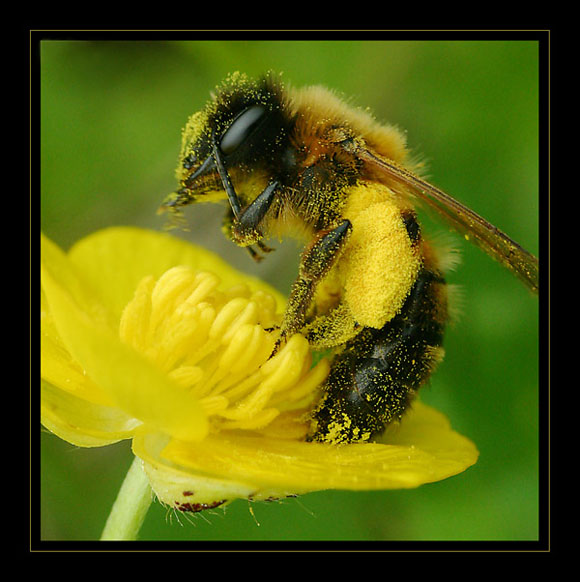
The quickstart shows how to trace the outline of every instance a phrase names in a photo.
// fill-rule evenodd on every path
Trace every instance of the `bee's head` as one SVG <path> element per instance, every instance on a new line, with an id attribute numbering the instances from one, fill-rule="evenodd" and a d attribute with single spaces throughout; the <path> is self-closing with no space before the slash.
<path id="1" fill-rule="evenodd" d="M 226 197 L 224 180 L 242 181 L 252 174 L 266 174 L 276 168 L 276 161 L 284 147 L 292 122 L 286 111 L 283 89 L 278 79 L 269 75 L 258 81 L 253 81 L 236 72 L 226 79 L 203 110 L 193 115 L 188 121 L 182 136 L 182 145 L 177 172 L 180 188 L 167 198 L 161 209 L 182 206 L 198 201 L 215 201 Z"/>

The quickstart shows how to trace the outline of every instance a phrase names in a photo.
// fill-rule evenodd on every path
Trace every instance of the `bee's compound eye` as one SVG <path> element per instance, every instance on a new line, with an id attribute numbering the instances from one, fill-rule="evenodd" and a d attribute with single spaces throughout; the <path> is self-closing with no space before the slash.
<path id="1" fill-rule="evenodd" d="M 259 105 L 255 105 L 246 109 L 235 118 L 230 126 L 223 135 L 220 142 L 220 150 L 226 155 L 230 154 L 236 150 L 252 132 L 262 118 L 266 111 L 265 107 Z"/>

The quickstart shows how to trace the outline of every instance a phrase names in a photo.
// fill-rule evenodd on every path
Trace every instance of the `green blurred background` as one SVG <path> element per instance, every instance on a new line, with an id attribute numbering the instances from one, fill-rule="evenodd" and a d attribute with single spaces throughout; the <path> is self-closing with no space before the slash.
<path id="1" fill-rule="evenodd" d="M 214 86 L 235 69 L 256 76 L 270 69 L 281 71 L 292 85 L 323 84 L 349 97 L 355 104 L 371 108 L 378 118 L 406 128 L 409 144 L 429 162 L 431 181 L 474 209 L 537 255 L 538 251 L 539 209 L 538 178 L 538 41 L 526 41 L 119 41 L 44 40 L 40 44 L 41 100 L 41 216 L 43 232 L 64 248 L 91 232 L 112 225 L 136 225 L 162 231 L 165 221 L 155 213 L 162 199 L 175 188 L 174 174 L 183 124 L 191 113 L 202 107 Z M 456 429 L 476 442 L 481 454 L 478 463 L 459 476 L 413 490 L 358 493 L 338 491 L 319 492 L 275 503 L 236 502 L 224 509 L 196 515 L 177 515 L 154 502 L 142 528 L 141 539 L 160 540 L 537 540 L 539 533 L 539 492 L 538 301 L 516 279 L 482 253 L 455 237 L 463 262 L 448 278 L 462 287 L 462 317 L 446 333 L 446 359 L 421 397 L 446 413 Z M 77 449 L 43 430 L 41 434 L 41 538 L 47 540 L 97 540 L 131 459 L 128 442 L 101 449 Z M 222 208 L 202 205 L 187 210 L 190 232 L 174 233 L 216 250 L 241 269 L 260 276 L 287 293 L 296 271 L 298 248 L 291 242 L 284 244 L 266 261 L 256 266 L 245 252 L 224 240 L 220 231 Z M 425 217 L 431 232 L 446 232 L 445 227 Z"/>

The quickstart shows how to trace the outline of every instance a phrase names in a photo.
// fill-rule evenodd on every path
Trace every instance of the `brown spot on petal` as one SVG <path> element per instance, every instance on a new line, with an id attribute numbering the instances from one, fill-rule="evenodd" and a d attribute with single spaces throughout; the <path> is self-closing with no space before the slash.
<path id="1" fill-rule="evenodd" d="M 220 506 L 228 500 L 220 500 L 210 503 L 195 503 L 183 502 L 175 501 L 175 505 L 177 510 L 184 512 L 199 512 L 207 509 L 211 509 Z"/>

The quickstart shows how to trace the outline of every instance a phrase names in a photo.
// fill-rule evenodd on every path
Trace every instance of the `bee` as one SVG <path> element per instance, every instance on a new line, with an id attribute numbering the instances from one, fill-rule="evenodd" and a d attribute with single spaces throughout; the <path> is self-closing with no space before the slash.
<path id="1" fill-rule="evenodd" d="M 351 107 L 329 90 L 320 87 L 286 88 L 279 77 L 271 73 L 256 81 L 236 72 L 223 82 L 204 109 L 193 115 L 184 127 L 177 176 L 180 187 L 166 199 L 159 210 L 179 213 L 181 207 L 194 203 L 229 201 L 222 228 L 226 236 L 258 260 L 272 250 L 264 241 L 273 237 L 295 236 L 305 243 L 280 330 L 279 345 L 296 332 L 304 333 L 314 350 L 332 350 L 331 368 L 312 416 L 308 440 L 335 443 L 367 441 L 381 434 L 389 424 L 402 418 L 417 392 L 443 358 L 443 332 L 449 317 L 447 283 L 436 248 L 423 234 L 414 208 L 419 201 L 434 209 L 455 228 L 512 271 L 535 293 L 539 287 L 538 260 L 487 221 L 421 177 L 420 167 L 413 162 L 400 130 L 377 122 L 368 112 Z"/>

